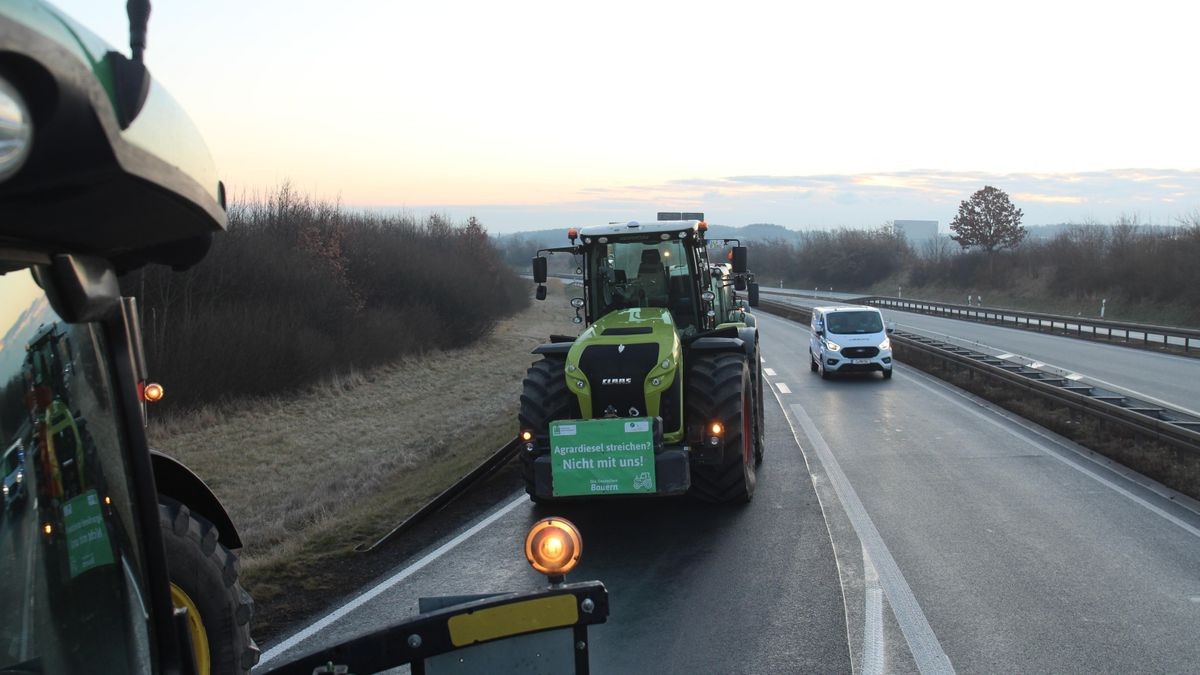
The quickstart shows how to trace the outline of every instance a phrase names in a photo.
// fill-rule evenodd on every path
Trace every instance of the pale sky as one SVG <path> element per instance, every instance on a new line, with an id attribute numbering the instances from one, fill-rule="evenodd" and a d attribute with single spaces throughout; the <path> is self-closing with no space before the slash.
<path id="1" fill-rule="evenodd" d="M 232 196 L 259 194 L 289 179 L 300 191 L 358 206 L 444 212 L 459 220 L 477 214 L 492 233 L 653 216 L 656 210 L 699 210 L 725 225 L 770 221 L 790 227 L 871 226 L 892 219 L 934 219 L 945 229 L 959 202 L 987 183 L 1008 191 L 1031 224 L 1089 219 L 1105 221 L 1125 212 L 1159 224 L 1200 207 L 1200 134 L 1196 133 L 1195 38 L 1200 6 L 1190 2 L 671 2 L 461 2 L 156 0 L 153 4 L 146 59 L 153 74 L 188 110 L 204 134 Z M 125 51 L 128 43 L 123 0 L 60 0 L 56 5 Z"/>

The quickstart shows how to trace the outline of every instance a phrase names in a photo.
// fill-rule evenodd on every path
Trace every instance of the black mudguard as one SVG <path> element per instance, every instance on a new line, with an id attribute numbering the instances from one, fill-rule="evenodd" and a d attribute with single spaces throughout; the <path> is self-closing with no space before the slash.
<path id="1" fill-rule="evenodd" d="M 552 342 L 550 343 L 544 343 L 536 347 L 531 353 L 547 356 L 559 356 L 565 358 L 573 345 L 573 342 Z"/>
<path id="2" fill-rule="evenodd" d="M 193 512 L 202 516 L 216 527 L 219 535 L 218 539 L 227 549 L 236 550 L 243 546 L 232 520 L 223 506 L 209 487 L 194 473 L 179 461 L 156 450 L 150 449 L 151 460 L 158 492 L 162 496 L 172 499 L 186 506 Z"/>

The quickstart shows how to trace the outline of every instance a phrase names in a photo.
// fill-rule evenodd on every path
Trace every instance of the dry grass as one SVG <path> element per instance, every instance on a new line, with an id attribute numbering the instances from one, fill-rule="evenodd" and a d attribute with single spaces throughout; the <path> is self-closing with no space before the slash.
<path id="1" fill-rule="evenodd" d="M 375 540 L 514 436 L 521 381 L 527 367 L 536 359 L 528 352 L 551 333 L 576 333 L 561 285 L 550 287 L 550 298 L 499 324 L 492 335 L 465 349 L 430 352 L 376 369 L 332 377 L 320 385 L 293 396 L 244 400 L 156 421 L 150 429 L 151 443 L 181 460 L 208 482 L 229 510 L 246 546 L 241 553 L 244 580 L 260 605 L 286 588 L 302 587 L 316 567 L 330 564 L 358 544 Z"/>

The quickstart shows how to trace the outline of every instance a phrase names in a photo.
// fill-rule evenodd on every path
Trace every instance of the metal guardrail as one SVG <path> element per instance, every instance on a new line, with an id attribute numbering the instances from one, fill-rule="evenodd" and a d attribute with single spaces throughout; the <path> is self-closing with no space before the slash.
<path id="1" fill-rule="evenodd" d="M 363 553 L 373 551 L 388 541 L 414 526 L 430 515 L 440 510 L 480 481 L 489 476 L 503 466 L 517 454 L 519 446 L 519 439 L 515 438 L 491 454 L 487 459 L 404 520 L 377 541 L 368 545 L 355 546 L 355 552 Z"/>
<path id="2" fill-rule="evenodd" d="M 985 376 L 1024 388 L 1075 411 L 1085 413 L 1170 445 L 1193 452 L 1200 452 L 1200 418 L 1166 406 L 1141 400 L 1135 396 L 1072 379 L 1064 373 L 1031 367 L 1035 364 L 1012 361 L 973 347 L 909 331 L 895 331 L 890 338 L 898 347 L 916 350 L 938 359 L 959 364 Z M 806 308 L 770 301 L 762 301 L 759 306 L 764 310 L 784 317 L 807 322 L 811 317 L 811 311 Z"/>
<path id="3" fill-rule="evenodd" d="M 1180 348 L 1189 353 L 1192 347 L 1200 347 L 1200 329 L 1142 324 L 1076 316 L 1070 316 L 987 307 L 981 307 L 880 296 L 866 296 L 852 302 L 898 310 L 1033 329 L 1057 331 L 1095 339 L 1101 338 L 1110 340 L 1123 338 L 1124 342 L 1140 341 L 1145 345 L 1160 343 L 1168 347 Z"/>

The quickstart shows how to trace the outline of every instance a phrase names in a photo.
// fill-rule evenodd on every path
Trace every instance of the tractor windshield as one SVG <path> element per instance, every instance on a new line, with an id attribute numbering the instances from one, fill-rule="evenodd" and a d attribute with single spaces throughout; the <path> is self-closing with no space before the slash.
<path id="1" fill-rule="evenodd" d="M 138 528 L 112 371 L 107 360 L 104 329 L 98 324 L 69 324 L 58 316 L 27 268 L 0 273 L 0 448 L 5 448 L 4 511 L 0 529 L 0 672 L 143 673 L 151 657 Z"/>
<path id="2" fill-rule="evenodd" d="M 625 241 L 596 245 L 589 257 L 591 287 L 592 317 L 596 319 L 614 310 L 638 307 L 662 307 L 670 310 L 676 324 L 682 329 L 696 325 L 695 307 L 697 306 L 693 279 L 693 259 L 682 240 L 655 240 L 646 241 Z"/>

